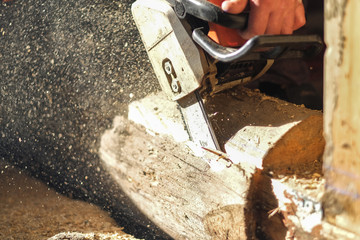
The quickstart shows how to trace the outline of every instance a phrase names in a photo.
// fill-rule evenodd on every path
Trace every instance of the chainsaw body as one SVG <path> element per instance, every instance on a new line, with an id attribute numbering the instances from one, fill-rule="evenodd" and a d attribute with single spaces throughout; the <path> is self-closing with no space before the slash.
<path id="1" fill-rule="evenodd" d="M 195 45 L 188 30 L 183 26 L 187 23 L 181 21 L 177 16 L 171 6 L 166 1 L 160 0 L 151 1 L 147 0 L 141 0 L 135 2 L 132 6 L 132 10 L 133 16 L 140 33 L 144 45 L 158 80 L 164 92 L 173 100 L 178 100 L 186 96 L 199 88 L 204 77 L 209 70 L 209 66 L 207 62 L 203 51 Z"/>
<path id="2" fill-rule="evenodd" d="M 234 29 L 246 29 L 248 13 L 237 15 L 225 13 L 217 6 L 205 0 L 137 0 L 132 6 L 132 13 L 155 73 L 164 92 L 173 100 L 177 101 L 181 108 L 190 137 L 198 145 L 209 148 L 220 149 L 203 105 L 199 90 L 211 94 L 242 84 L 255 80 L 266 72 L 277 59 L 302 58 L 316 56 L 322 49 L 322 39 L 315 35 L 267 35 L 257 36 L 245 42 L 242 46 L 234 47 L 234 45 L 241 43 L 238 39 L 232 43 L 227 37 L 224 45 L 220 34 L 227 34 L 226 28 L 234 34 Z"/>

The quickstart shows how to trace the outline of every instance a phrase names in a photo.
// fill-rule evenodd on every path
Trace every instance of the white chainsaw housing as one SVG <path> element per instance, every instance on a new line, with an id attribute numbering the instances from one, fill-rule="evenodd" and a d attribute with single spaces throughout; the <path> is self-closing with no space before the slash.
<path id="1" fill-rule="evenodd" d="M 152 65 L 158 80 L 164 92 L 173 100 L 178 100 L 186 96 L 200 87 L 204 77 L 208 73 L 209 66 L 207 63 L 206 58 L 202 50 L 197 47 L 185 27 L 172 8 L 165 0 L 137 0 L 132 6 L 132 14 L 138 29 Z"/>

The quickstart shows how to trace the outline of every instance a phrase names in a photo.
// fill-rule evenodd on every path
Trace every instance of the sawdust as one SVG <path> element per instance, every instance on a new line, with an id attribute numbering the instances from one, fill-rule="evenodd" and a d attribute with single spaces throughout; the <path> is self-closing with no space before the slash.
<path id="1" fill-rule="evenodd" d="M 32 240 L 47 239 L 53 236 L 52 240 L 63 239 L 73 240 L 78 239 L 88 240 L 95 239 L 107 239 L 111 240 L 126 239 L 135 239 L 132 236 L 125 234 L 107 212 L 103 211 L 97 206 L 81 201 L 68 198 L 58 193 L 51 189 L 43 183 L 29 176 L 25 172 L 6 164 L 2 163 L 0 167 L 0 239 L 4 240 L 11 239 L 23 239 Z"/>

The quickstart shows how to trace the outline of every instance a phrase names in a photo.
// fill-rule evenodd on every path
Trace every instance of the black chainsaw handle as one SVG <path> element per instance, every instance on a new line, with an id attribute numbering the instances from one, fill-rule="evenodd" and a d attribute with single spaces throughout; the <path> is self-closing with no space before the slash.
<path id="1" fill-rule="evenodd" d="M 202 30 L 202 28 L 193 29 L 192 37 L 194 41 L 212 57 L 222 62 L 228 62 L 250 60 L 254 60 L 294 58 L 310 58 L 315 56 L 320 53 L 323 47 L 322 39 L 316 35 L 264 35 L 256 36 L 248 40 L 244 45 L 237 49 L 235 48 L 221 46 L 209 38 Z"/>
<path id="2" fill-rule="evenodd" d="M 222 9 L 206 0 L 167 0 L 174 9 L 178 17 L 182 19 L 186 17 L 187 14 L 191 15 L 207 22 L 212 22 L 221 25 L 225 27 L 237 29 L 245 29 L 247 25 L 248 17 L 248 13 L 242 13 L 237 15 L 224 12 Z"/>

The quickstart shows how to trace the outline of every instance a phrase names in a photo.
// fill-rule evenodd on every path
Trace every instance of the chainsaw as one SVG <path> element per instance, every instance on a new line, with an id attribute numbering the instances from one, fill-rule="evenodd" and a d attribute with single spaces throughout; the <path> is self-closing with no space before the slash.
<path id="1" fill-rule="evenodd" d="M 235 15 L 224 12 L 219 6 L 222 0 L 212 0 L 214 3 L 204 0 L 137 0 L 132 6 L 132 14 L 153 68 L 162 89 L 168 97 L 179 104 L 190 139 L 198 146 L 210 149 L 221 150 L 212 126 L 205 109 L 203 99 L 203 93 L 214 94 L 229 88 L 255 80 L 264 74 L 277 59 L 311 58 L 321 52 L 323 44 L 321 38 L 316 35 L 262 35 L 253 37 L 245 42 L 237 33 L 238 29 L 245 29 L 248 21 L 248 12 Z"/>

